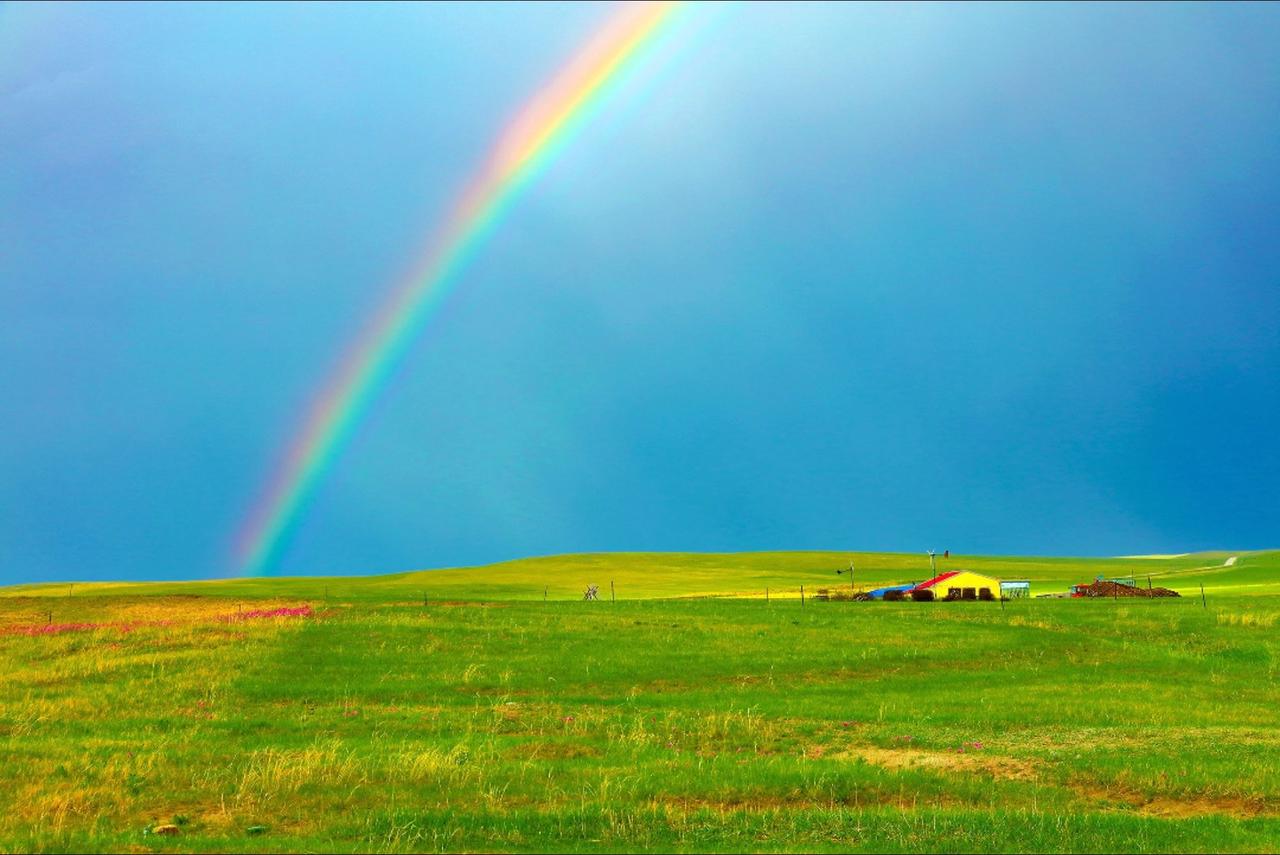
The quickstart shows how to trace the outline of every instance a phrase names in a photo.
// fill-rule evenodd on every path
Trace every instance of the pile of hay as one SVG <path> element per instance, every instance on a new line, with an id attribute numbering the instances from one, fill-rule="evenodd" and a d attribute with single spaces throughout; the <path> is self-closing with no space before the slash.
<path id="1" fill-rule="evenodd" d="M 1180 597 L 1178 593 L 1169 589 L 1153 587 L 1149 589 L 1106 580 L 1098 580 L 1091 584 L 1076 586 L 1075 590 L 1077 596 L 1086 597 L 1100 597 L 1107 598 L 1130 597 Z"/>
<path id="2" fill-rule="evenodd" d="M 839 588 L 835 589 L 819 588 L 813 596 L 813 599 L 821 601 L 868 601 L 873 599 L 869 594 L 862 592 L 856 592 L 848 588 Z"/>

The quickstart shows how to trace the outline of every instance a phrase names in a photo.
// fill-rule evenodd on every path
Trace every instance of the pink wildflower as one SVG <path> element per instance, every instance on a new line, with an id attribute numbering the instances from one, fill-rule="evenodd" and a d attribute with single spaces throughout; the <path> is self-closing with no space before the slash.
<path id="1" fill-rule="evenodd" d="M 50 623 L 39 625 L 15 625 L 0 629 L 0 634 L 18 634 L 30 636 L 55 635 L 67 632 L 92 630 L 102 628 L 104 624 L 88 623 L 77 623 L 55 624 Z"/>
<path id="2" fill-rule="evenodd" d="M 220 619 L 226 622 L 281 617 L 310 617 L 313 613 L 312 607 L 308 604 L 295 607 L 284 607 L 268 610 L 262 609 L 240 612 L 235 615 L 226 615 Z"/>

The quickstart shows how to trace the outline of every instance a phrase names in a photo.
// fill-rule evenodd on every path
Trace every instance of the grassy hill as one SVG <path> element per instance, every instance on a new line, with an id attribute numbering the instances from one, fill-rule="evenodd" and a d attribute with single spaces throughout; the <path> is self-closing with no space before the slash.
<path id="1" fill-rule="evenodd" d="M 846 583 L 847 553 L 563 555 L 473 568 L 342 579 L 264 579 L 182 583 L 38 585 L 4 589 L 0 602 L 0 852 L 157 851 L 1275 851 L 1280 848 L 1280 552 L 1116 559 L 954 557 L 944 565 L 1033 580 L 1033 592 L 1053 591 L 1094 577 L 1133 574 L 1198 596 L 1165 600 L 1031 600 L 1000 603 L 799 602 L 790 592 Z M 863 584 L 914 580 L 927 574 L 927 559 L 914 555 L 853 555 Z M 618 602 L 582 603 L 581 589 L 614 580 Z"/>
<path id="2" fill-rule="evenodd" d="M 808 589 L 849 585 L 849 577 L 834 572 L 855 563 L 855 584 L 869 586 L 926 579 L 930 576 L 928 558 L 920 554 L 834 552 L 759 552 L 755 553 L 614 553 L 566 555 L 523 559 L 484 566 L 420 571 L 366 577 L 272 578 L 146 583 L 77 583 L 72 593 L 97 596 L 180 595 L 251 597 L 331 598 L 363 602 L 421 601 L 423 597 L 456 600 L 531 600 L 579 598 L 587 584 L 598 584 L 607 595 L 611 580 L 619 599 L 638 599 L 720 595 L 763 596 L 766 587 L 774 597 L 798 596 L 801 584 Z M 1155 584 L 1187 592 L 1198 591 L 1201 583 L 1220 591 L 1280 593 L 1280 551 L 1199 553 L 1169 558 L 1080 558 L 952 556 L 937 559 L 939 571 L 963 568 L 1003 578 L 1030 578 L 1034 593 L 1064 591 L 1071 584 L 1091 581 L 1098 575 L 1150 577 Z M 0 590 L 0 596 L 67 596 L 67 583 L 11 586 Z M 1235 566 L 1223 567 L 1226 558 L 1236 556 Z"/>

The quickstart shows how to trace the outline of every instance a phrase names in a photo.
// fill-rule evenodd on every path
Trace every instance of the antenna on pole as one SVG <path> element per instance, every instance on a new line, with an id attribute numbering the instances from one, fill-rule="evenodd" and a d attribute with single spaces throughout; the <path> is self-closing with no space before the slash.
<path id="1" fill-rule="evenodd" d="M 850 579 L 851 589 L 855 588 L 853 579 L 854 573 L 854 564 L 851 558 L 848 569 L 837 569 L 836 571 L 837 575 L 842 575 L 846 573 L 850 574 Z"/>
<path id="2" fill-rule="evenodd" d="M 936 573 L 936 550 L 931 549 L 927 552 L 930 562 L 930 571 Z"/>

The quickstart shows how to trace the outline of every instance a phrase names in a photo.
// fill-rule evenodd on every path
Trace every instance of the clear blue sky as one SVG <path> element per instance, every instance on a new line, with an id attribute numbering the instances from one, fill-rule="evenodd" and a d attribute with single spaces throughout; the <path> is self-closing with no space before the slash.
<path id="1" fill-rule="evenodd" d="M 725 14 L 618 98 L 523 198 L 394 376 L 302 517 L 277 571 L 290 574 L 365 573 L 583 550 L 946 549 L 963 553 L 1116 554 L 1280 546 L 1280 5 L 744 6 Z M 608 6 L 4 5 L 0 22 L 0 580 L 210 577 L 232 573 L 231 538 L 304 408 L 512 113 L 608 13 Z"/>

